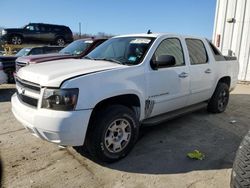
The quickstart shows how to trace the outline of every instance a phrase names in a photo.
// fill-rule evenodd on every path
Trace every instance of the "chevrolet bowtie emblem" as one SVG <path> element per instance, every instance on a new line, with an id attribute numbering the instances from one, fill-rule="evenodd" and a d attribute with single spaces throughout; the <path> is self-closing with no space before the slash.
<path id="1" fill-rule="evenodd" d="M 25 89 L 23 88 L 21 88 L 21 94 L 25 95 L 23 94 L 25 94 Z"/>

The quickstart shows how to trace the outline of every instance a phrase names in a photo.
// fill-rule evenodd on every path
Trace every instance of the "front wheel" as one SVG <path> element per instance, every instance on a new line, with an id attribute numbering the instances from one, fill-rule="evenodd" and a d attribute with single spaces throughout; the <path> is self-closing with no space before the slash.
<path id="1" fill-rule="evenodd" d="M 219 82 L 212 97 L 211 98 L 208 104 L 208 106 L 207 108 L 209 112 L 215 113 L 219 113 L 224 112 L 227 106 L 229 99 L 229 88 L 227 84 L 220 82 Z"/>
<path id="2" fill-rule="evenodd" d="M 95 116 L 96 120 L 93 122 L 92 129 L 87 137 L 86 144 L 89 151 L 92 156 L 99 160 L 106 162 L 113 162 L 118 160 L 126 156 L 133 147 L 137 139 L 139 130 L 139 122 L 134 113 L 130 108 L 120 105 L 115 105 L 108 107 L 104 110 Z"/>
<path id="3" fill-rule="evenodd" d="M 16 35 L 15 35 L 11 37 L 11 43 L 15 45 L 21 45 L 23 42 L 22 38 L 20 36 Z"/>

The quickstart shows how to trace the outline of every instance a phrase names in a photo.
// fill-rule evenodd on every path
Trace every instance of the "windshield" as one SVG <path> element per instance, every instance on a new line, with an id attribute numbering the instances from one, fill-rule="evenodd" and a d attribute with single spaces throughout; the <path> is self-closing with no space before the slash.
<path id="1" fill-rule="evenodd" d="M 93 42 L 92 40 L 86 41 L 82 40 L 79 40 L 75 41 L 71 43 L 66 47 L 62 49 L 59 53 L 62 54 L 79 55 L 85 51 Z"/>
<path id="2" fill-rule="evenodd" d="M 19 57 L 22 56 L 27 56 L 31 50 L 30 48 L 24 48 L 20 50 L 15 56 Z"/>
<path id="3" fill-rule="evenodd" d="M 87 58 L 97 60 L 104 60 L 111 61 L 117 63 L 131 65 L 135 65 L 140 63 L 151 45 L 153 41 L 153 38 L 131 37 L 122 37 L 120 38 L 113 38 L 105 42 L 99 46 L 91 52 L 86 56 L 84 57 Z"/>

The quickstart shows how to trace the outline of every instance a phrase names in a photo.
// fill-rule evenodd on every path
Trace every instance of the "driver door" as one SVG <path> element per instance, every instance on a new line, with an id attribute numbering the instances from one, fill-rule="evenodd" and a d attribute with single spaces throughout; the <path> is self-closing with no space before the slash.
<path id="1" fill-rule="evenodd" d="M 24 32 L 24 38 L 28 41 L 32 42 L 34 41 L 38 41 L 40 37 L 40 32 L 38 27 L 37 24 L 30 24 L 26 26 Z"/>
<path id="2" fill-rule="evenodd" d="M 160 56 L 165 55 L 172 55 L 175 59 L 175 65 L 167 67 L 159 68 L 157 70 L 153 70 L 151 67 L 146 75 L 147 83 L 147 93 L 148 99 L 146 103 L 146 110 L 145 114 L 146 118 L 153 116 L 159 115 L 167 112 L 181 108 L 187 105 L 187 102 L 189 94 L 189 86 L 190 82 L 189 73 L 189 69 L 185 61 L 185 57 L 182 45 L 181 39 L 177 38 L 167 38 L 162 41 L 157 48 L 151 60 Z M 148 102 L 150 111 L 147 108 L 147 102 Z"/>

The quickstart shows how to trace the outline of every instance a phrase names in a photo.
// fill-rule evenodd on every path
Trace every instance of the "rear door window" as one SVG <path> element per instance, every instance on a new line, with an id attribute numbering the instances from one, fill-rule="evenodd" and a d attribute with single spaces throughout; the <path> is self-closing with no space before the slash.
<path id="1" fill-rule="evenodd" d="M 186 39 L 186 42 L 189 54 L 190 60 L 191 65 L 195 65 L 204 64 L 208 63 L 208 57 L 206 49 L 203 42 L 201 40 L 197 39 Z"/>
<path id="2" fill-rule="evenodd" d="M 216 61 L 225 61 L 225 58 L 217 48 L 209 41 L 208 42 L 209 44 L 214 57 Z"/>

